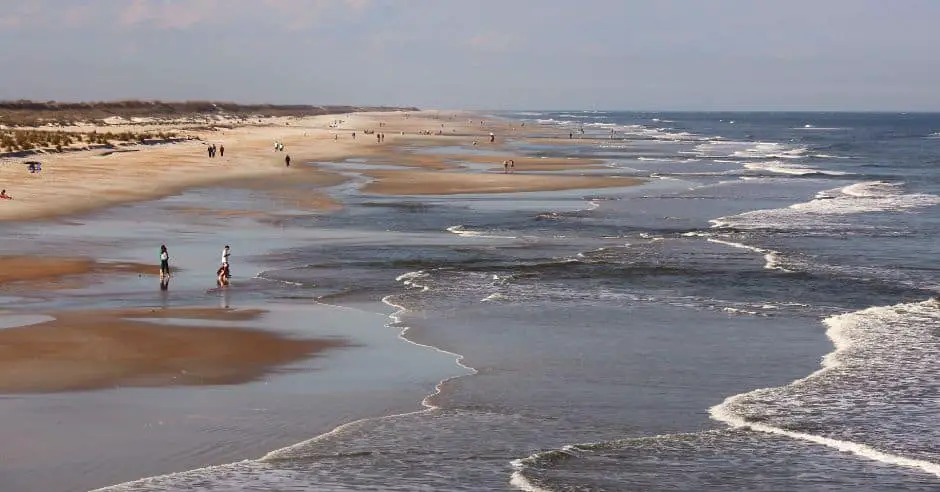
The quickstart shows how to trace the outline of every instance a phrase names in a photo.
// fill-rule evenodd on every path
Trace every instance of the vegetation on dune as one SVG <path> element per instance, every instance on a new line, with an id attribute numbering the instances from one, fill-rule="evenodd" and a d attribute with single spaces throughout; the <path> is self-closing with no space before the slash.
<path id="1" fill-rule="evenodd" d="M 71 132 L 47 130 L 28 130 L 14 129 L 12 130 L 0 130 L 0 152 L 16 152 L 40 149 L 54 149 L 60 152 L 65 148 L 74 144 L 82 147 L 90 145 L 110 145 L 126 143 L 144 143 L 155 140 L 160 141 L 178 138 L 174 132 L 131 132 L 127 131 L 118 133 L 106 132 Z"/>
<path id="2" fill-rule="evenodd" d="M 277 116 L 292 116 L 296 117 L 329 114 L 339 114 L 357 111 L 417 110 L 412 107 L 377 107 L 292 105 L 254 104 L 240 104 L 229 102 L 195 101 L 174 102 L 133 100 L 119 101 L 65 103 L 53 101 L 43 102 L 21 100 L 17 101 L 0 101 L 0 125 L 11 127 L 50 125 L 69 125 L 79 122 L 97 123 L 109 118 L 118 117 L 128 120 L 135 118 L 146 118 L 156 120 L 205 119 L 215 117 L 224 117 L 243 120 L 250 118 Z"/>

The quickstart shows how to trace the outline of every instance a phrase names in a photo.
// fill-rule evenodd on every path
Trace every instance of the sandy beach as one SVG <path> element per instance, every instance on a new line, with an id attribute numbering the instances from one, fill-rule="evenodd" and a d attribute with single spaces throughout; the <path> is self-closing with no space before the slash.
<path id="1" fill-rule="evenodd" d="M 409 155 L 401 149 L 417 146 L 467 145 L 477 141 L 481 150 L 497 150 L 506 138 L 522 137 L 511 122 L 489 122 L 484 126 L 468 125 L 459 112 L 442 119 L 437 110 L 413 113 L 370 113 L 292 118 L 268 118 L 254 124 L 227 128 L 193 130 L 168 124 L 156 126 L 113 126 L 91 129 L 103 131 L 171 131 L 191 139 L 175 143 L 56 153 L 16 159 L 4 159 L 0 167 L 0 185 L 13 199 L 0 201 L 0 220 L 28 220 L 72 215 L 108 206 L 171 195 L 192 187 L 239 182 L 275 188 L 274 183 L 300 183 L 328 185 L 337 181 L 334 173 L 297 164 L 314 161 L 332 161 L 369 156 L 380 162 L 427 169 L 453 169 L 455 160 L 480 163 L 491 162 L 496 169 L 504 159 L 515 159 L 518 171 L 544 171 L 581 168 L 596 165 L 597 161 L 529 158 L 508 153 L 497 156 Z M 466 193 L 555 190 L 602 186 L 598 180 L 587 180 L 519 179 L 508 185 L 498 185 L 488 179 L 463 191 L 459 188 L 441 189 L 441 193 Z M 415 194 L 433 194 L 441 182 L 423 174 L 416 174 Z M 208 158 L 206 148 L 213 144 L 226 147 L 224 156 Z M 43 165 L 41 173 L 28 173 L 24 162 L 39 159 Z M 314 197 L 303 206 L 338 207 L 335 203 Z M 401 193 L 400 185 L 394 181 L 372 189 Z M 365 130 L 384 133 L 388 140 L 378 143 L 375 134 L 363 134 Z M 493 145 L 487 142 L 489 132 L 500 136 Z M 282 142 L 285 151 L 274 151 L 273 142 Z M 288 168 L 284 162 L 288 154 L 295 166 Z M 441 130 L 441 135 L 425 134 L 436 128 Z M 295 193 L 288 193 L 289 200 L 298 201 Z M 87 127 L 63 129 L 89 131 Z"/>
<path id="2" fill-rule="evenodd" d="M 418 357 L 386 327 L 389 312 L 322 312 L 303 289 L 290 291 L 286 302 L 306 303 L 314 312 L 286 310 L 266 297 L 277 294 L 277 285 L 252 274 L 261 266 L 245 266 L 251 255 L 281 250 L 289 262 L 291 248 L 313 242 L 307 236 L 289 238 L 283 222 L 340 213 L 350 192 L 373 201 L 375 196 L 489 194 L 622 187 L 641 183 L 638 179 L 573 173 L 602 166 L 599 159 L 542 158 L 525 154 L 511 143 L 525 141 L 525 134 L 511 121 L 468 122 L 467 112 L 423 111 L 270 118 L 210 129 L 168 123 L 98 127 L 97 131 L 161 131 L 187 137 L 176 142 L 3 158 L 0 164 L 0 187 L 15 199 L 0 201 L 0 220 L 10 239 L 0 257 L 0 360 L 0 394 L 12 399 L 4 415 L 22 420 L 54 398 L 72 401 L 68 414 L 50 411 L 48 418 L 30 418 L 22 428 L 0 427 L 0 439 L 16 445 L 0 455 L 0 472 L 9 476 L 13 490 L 81 490 L 151 475 L 251 458 L 357 418 L 411 411 L 444 372 L 457 370 L 450 357 L 431 352 L 432 363 Z M 235 240 L 239 290 L 206 290 L 218 245 Z M 170 245 L 172 281 L 168 291 L 157 291 L 157 246 Z M 85 457 L 81 429 L 98 429 L 103 446 Z M 40 462 L 59 471 L 38 480 L 31 471 Z M 367 364 L 385 358 L 396 371 L 378 371 Z M 207 145 L 225 146 L 225 156 L 207 157 Z M 28 173 L 24 162 L 41 160 L 41 173 Z M 514 160 L 514 174 L 503 174 L 502 161 Z M 316 388 L 329 398 L 310 400 L 309 388 Z M 342 372 L 317 378 L 317 368 Z M 137 446 L 138 439 L 151 435 L 148 447 Z M 99 415 L 112 415 L 104 432 Z M 131 404 L 139 408 L 132 416 L 121 411 Z M 372 351 L 364 366 L 358 351 Z M 428 364 L 439 364 L 443 369 L 427 372 Z M 284 143 L 284 151 L 273 150 L 274 142 Z M 265 393 L 279 387 L 272 402 Z M 240 430 L 218 434 L 217 427 Z M 361 386 L 345 387 L 348 378 Z"/>

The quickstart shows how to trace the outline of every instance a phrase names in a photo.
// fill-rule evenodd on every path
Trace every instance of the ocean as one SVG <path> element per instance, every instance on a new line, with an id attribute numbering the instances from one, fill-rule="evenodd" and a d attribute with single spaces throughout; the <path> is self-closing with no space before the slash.
<path id="1" fill-rule="evenodd" d="M 492 115 L 546 125 L 570 140 L 539 135 L 506 143 L 522 155 L 600 159 L 602 165 L 564 172 L 640 177 L 648 182 L 631 188 L 540 193 L 412 197 L 367 196 L 348 184 L 331 190 L 347 207 L 330 215 L 296 215 L 278 222 L 281 232 L 316 230 L 320 236 L 272 251 L 258 238 L 259 273 L 252 302 L 272 301 L 313 292 L 322 304 L 375 310 L 379 302 L 390 313 L 388 329 L 401 333 L 401 343 L 452 358 L 454 365 L 413 412 L 353 421 L 320 436 L 296 435 L 296 444 L 255 459 L 139 480 L 103 489 L 108 491 L 269 490 L 523 490 L 527 491 L 716 490 L 940 490 L 940 362 L 939 268 L 940 198 L 940 115 L 871 113 L 644 113 L 600 111 L 542 111 Z M 345 169 L 369 164 L 350 160 Z"/>

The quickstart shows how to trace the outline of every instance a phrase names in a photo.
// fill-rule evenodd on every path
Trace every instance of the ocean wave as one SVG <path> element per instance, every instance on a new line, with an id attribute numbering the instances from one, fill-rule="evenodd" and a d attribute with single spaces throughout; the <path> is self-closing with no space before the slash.
<path id="1" fill-rule="evenodd" d="M 713 140 L 698 145 L 693 149 L 692 154 L 701 157 L 751 159 L 798 159 L 804 157 L 808 150 L 806 147 L 796 147 L 774 142 L 759 142 L 724 140 Z"/>
<path id="2" fill-rule="evenodd" d="M 725 227 L 754 230 L 763 229 L 795 230 L 836 229 L 846 229 L 861 228 L 858 224 L 836 221 L 835 217 L 866 213 L 883 212 L 899 212 L 928 207 L 940 204 L 940 196 L 920 193 L 910 194 L 904 192 L 904 184 L 879 181 L 857 183 L 840 188 L 828 190 L 818 193 L 814 199 L 808 202 L 794 204 L 786 208 L 751 211 L 734 216 L 718 218 L 711 221 L 714 227 Z M 830 220 L 822 220 L 829 216 Z"/>
<path id="3" fill-rule="evenodd" d="M 418 283 L 418 280 L 426 278 L 430 275 L 421 269 L 417 271 L 409 272 L 398 276 L 395 280 L 402 283 L 405 286 L 409 288 L 416 288 L 425 291 L 429 290 L 428 286 Z"/>
<path id="4" fill-rule="evenodd" d="M 841 127 L 818 127 L 811 124 L 807 124 L 803 126 L 791 128 L 793 130 L 816 131 L 836 131 L 849 130 L 849 128 Z"/>
<path id="5" fill-rule="evenodd" d="M 728 246 L 735 248 L 748 250 L 763 255 L 765 262 L 764 268 L 770 270 L 776 270 L 789 273 L 793 271 L 781 266 L 780 255 L 778 251 L 771 250 L 716 238 L 708 237 L 707 241 Z"/>
<path id="6" fill-rule="evenodd" d="M 751 171 L 763 171 L 776 174 L 799 176 L 823 175 L 834 176 L 844 176 L 850 174 L 845 172 L 822 170 L 805 166 L 788 163 L 776 160 L 765 162 L 748 162 L 743 164 L 744 168 Z"/>
<path id="7" fill-rule="evenodd" d="M 460 225 L 454 225 L 446 228 L 447 231 L 462 237 L 474 237 L 479 238 L 502 239 L 517 239 L 517 236 L 506 236 L 491 234 L 487 232 L 471 230 L 466 227 L 468 226 Z"/>
<path id="8" fill-rule="evenodd" d="M 887 464 L 917 469 L 940 477 L 940 455 L 935 448 L 938 436 L 934 420 L 940 405 L 917 395 L 934 394 L 939 390 L 934 355 L 940 347 L 935 331 L 940 324 L 940 304 L 935 298 L 927 301 L 872 308 L 826 318 L 827 334 L 836 348 L 822 360 L 822 368 L 807 377 L 780 388 L 768 388 L 730 397 L 709 410 L 712 417 L 735 428 L 746 428 L 818 444 Z M 907 401 L 918 401 L 918 409 L 903 404 Z M 895 402 L 907 410 L 893 405 L 881 405 L 877 402 Z"/>
<path id="9" fill-rule="evenodd" d="M 811 154 L 808 156 L 812 158 L 825 159 L 854 159 L 850 156 L 840 156 L 828 154 L 819 153 L 817 154 Z"/>

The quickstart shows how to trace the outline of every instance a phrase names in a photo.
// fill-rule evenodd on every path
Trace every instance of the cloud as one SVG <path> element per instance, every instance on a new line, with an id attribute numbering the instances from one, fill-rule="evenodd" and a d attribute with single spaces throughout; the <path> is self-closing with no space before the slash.
<path id="1" fill-rule="evenodd" d="M 369 0 L 181 0 L 132 0 L 120 10 L 118 22 L 124 27 L 141 26 L 150 26 L 163 29 L 186 29 L 201 24 L 217 24 L 238 19 L 270 19 L 283 24 L 287 29 L 296 30 L 310 27 L 320 21 L 325 11 L 338 7 L 344 11 L 359 12 L 367 8 L 369 4 Z"/>
<path id="2" fill-rule="evenodd" d="M 321 22 L 328 15 L 357 15 L 367 10 L 371 4 L 371 0 L 82 0 L 73 0 L 67 7 L 54 0 L 33 0 L 14 3 L 0 0 L 0 4 L 10 3 L 15 5 L 0 5 L 0 28 L 11 30 L 42 26 L 60 26 L 70 28 L 88 27 L 93 24 L 116 26 L 120 28 L 181 30 L 190 29 L 200 25 L 214 25 L 237 21 L 250 21 L 265 20 L 283 25 L 285 29 L 294 30 L 309 28 Z"/>
<path id="3" fill-rule="evenodd" d="M 518 48 L 520 44 L 520 37 L 505 33 L 486 33 L 476 35 L 468 39 L 465 44 L 470 48 L 477 51 L 494 52 L 498 52 L 502 53 L 512 51 Z"/>
<path id="4" fill-rule="evenodd" d="M 67 26 L 72 27 L 79 27 L 87 24 L 93 17 L 94 12 L 92 4 L 87 4 L 83 5 L 78 5 L 67 8 L 62 14 L 63 23 Z"/>
<path id="5" fill-rule="evenodd" d="M 127 27 L 145 25 L 151 25 L 158 28 L 169 29 L 186 29 L 197 24 L 221 22 L 233 12 L 232 6 L 243 2 L 229 2 L 223 3 L 218 0 L 147 0 L 132 0 L 127 6 L 120 11 L 118 20 L 120 25 Z"/>
<path id="6" fill-rule="evenodd" d="M 20 3 L 17 7 L 4 7 L 0 12 L 0 27 L 11 29 L 15 29 L 24 27 L 37 17 L 37 5 L 33 3 Z"/>

